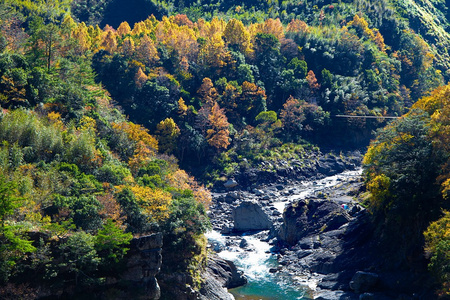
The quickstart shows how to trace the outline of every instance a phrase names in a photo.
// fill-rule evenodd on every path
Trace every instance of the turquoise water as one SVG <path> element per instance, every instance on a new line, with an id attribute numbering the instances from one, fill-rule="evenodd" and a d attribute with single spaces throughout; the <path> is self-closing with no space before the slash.
<path id="1" fill-rule="evenodd" d="M 241 237 L 237 237 L 235 241 L 240 242 L 240 239 L 246 239 L 250 247 L 251 251 L 246 250 L 236 246 L 226 246 L 226 238 L 218 232 L 212 231 L 207 234 L 208 239 L 221 245 L 224 250 L 218 253 L 219 256 L 225 259 L 233 261 L 239 269 L 243 271 L 249 281 L 247 285 L 229 290 L 237 300 L 303 300 L 312 299 L 308 287 L 312 282 L 303 282 L 304 286 L 299 285 L 294 279 L 288 276 L 277 273 L 273 274 L 269 272 L 270 268 L 276 268 L 278 264 L 276 256 L 270 253 L 271 246 L 268 243 L 260 241 L 255 235 L 249 234 L 245 234 Z M 285 205 L 289 202 L 299 199 L 303 199 L 308 196 L 323 189 L 337 185 L 348 179 L 361 174 L 361 170 L 355 170 L 328 177 L 321 180 L 305 182 L 302 186 L 302 190 L 298 194 L 290 196 L 289 200 L 275 203 L 274 207 L 283 212 Z"/>
<path id="2" fill-rule="evenodd" d="M 298 286 L 293 286 L 293 281 L 289 278 L 283 278 L 278 275 L 270 274 L 265 277 L 258 280 L 249 280 L 249 283 L 244 286 L 229 290 L 230 293 L 232 293 L 236 300 L 301 300 L 310 299 L 303 288 Z"/>
<path id="3" fill-rule="evenodd" d="M 250 235 L 243 235 L 242 238 L 246 240 L 252 251 L 247 251 L 238 247 L 231 247 L 217 254 L 225 259 L 233 261 L 239 269 L 243 271 L 249 282 L 244 286 L 229 290 L 237 300 L 300 300 L 311 299 L 306 296 L 306 291 L 305 287 L 297 285 L 291 277 L 277 273 L 270 273 L 269 270 L 278 266 L 276 255 L 269 252 L 271 247 L 268 243 L 260 241 L 257 237 Z M 217 233 L 211 233 L 208 238 L 217 242 L 223 242 L 223 238 Z"/>

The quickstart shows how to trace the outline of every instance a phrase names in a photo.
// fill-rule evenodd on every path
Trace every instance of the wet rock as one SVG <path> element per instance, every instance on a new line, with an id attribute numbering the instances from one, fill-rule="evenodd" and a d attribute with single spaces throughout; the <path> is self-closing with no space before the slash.
<path id="1" fill-rule="evenodd" d="M 223 227 L 220 231 L 221 234 L 231 234 L 233 230 L 233 228 L 231 227 Z"/>
<path id="2" fill-rule="evenodd" d="M 299 250 L 297 253 L 297 258 L 300 259 L 301 259 L 312 254 L 314 252 L 311 250 Z"/>
<path id="3" fill-rule="evenodd" d="M 321 157 L 317 163 L 317 169 L 318 171 L 326 176 L 331 176 L 344 171 L 346 168 L 345 164 L 341 158 L 333 155 L 330 155 L 326 157 Z"/>
<path id="4" fill-rule="evenodd" d="M 274 187 L 276 187 L 276 189 L 280 191 L 284 189 L 286 187 L 284 185 L 278 184 Z"/>
<path id="5" fill-rule="evenodd" d="M 249 245 L 248 241 L 246 239 L 242 239 L 239 245 L 240 248 L 247 248 Z"/>
<path id="6" fill-rule="evenodd" d="M 233 288 L 246 284 L 247 280 L 241 271 L 237 270 L 235 265 L 230 261 L 225 260 L 215 256 L 210 256 L 208 259 L 206 272 L 203 275 L 204 283 L 200 291 L 201 294 L 200 299 L 205 300 L 231 300 L 235 298 L 232 295 L 228 293 L 227 288 Z"/>
<path id="7" fill-rule="evenodd" d="M 315 300 L 358 300 L 359 298 L 356 294 L 340 291 L 322 291 L 316 295 Z"/>
<path id="8" fill-rule="evenodd" d="M 232 191 L 234 192 L 229 192 L 227 195 L 228 197 L 233 199 L 236 200 L 241 198 L 241 193 L 240 193 L 236 191 Z"/>
<path id="9" fill-rule="evenodd" d="M 253 201 L 243 201 L 240 205 L 233 210 L 232 214 L 234 222 L 234 231 L 240 232 L 244 231 L 259 230 L 266 230 L 272 228 L 272 223 L 269 217 L 266 213 L 258 203 Z"/>
<path id="10" fill-rule="evenodd" d="M 253 191 L 256 196 L 263 196 L 264 195 L 264 191 L 263 191 L 259 189 L 254 189 Z"/>

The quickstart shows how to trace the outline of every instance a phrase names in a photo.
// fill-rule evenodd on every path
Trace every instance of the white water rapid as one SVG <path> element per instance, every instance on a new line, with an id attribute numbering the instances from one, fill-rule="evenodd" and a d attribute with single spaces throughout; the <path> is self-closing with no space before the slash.
<path id="1" fill-rule="evenodd" d="M 211 231 L 207 233 L 207 238 L 214 249 L 218 250 L 218 255 L 223 258 L 234 262 L 239 269 L 243 271 L 248 280 L 248 284 L 242 287 L 230 291 L 236 299 L 257 300 L 300 300 L 311 299 L 307 292 L 313 290 L 316 282 L 312 279 L 309 280 L 296 278 L 292 278 L 284 274 L 276 272 L 278 265 L 276 253 L 271 252 L 272 247 L 267 241 L 260 240 L 267 237 L 268 231 L 255 233 L 245 233 L 239 236 L 233 235 L 230 236 L 221 234 L 217 231 Z M 295 186 L 295 193 L 274 200 L 273 206 L 282 213 L 286 205 L 294 201 L 329 191 L 332 188 L 340 185 L 361 175 L 361 169 L 353 171 L 348 171 L 322 179 L 303 182 Z M 339 204 L 345 204 L 351 202 L 351 197 L 338 197 Z"/>

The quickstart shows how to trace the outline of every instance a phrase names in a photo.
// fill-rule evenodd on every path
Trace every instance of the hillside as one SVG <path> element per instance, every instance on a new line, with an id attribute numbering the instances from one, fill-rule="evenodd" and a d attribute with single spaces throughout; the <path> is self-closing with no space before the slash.
<path id="1" fill-rule="evenodd" d="M 398 117 L 411 112 L 379 133 L 366 156 L 368 190 L 367 205 L 381 225 L 380 230 L 407 224 L 409 213 L 417 214 L 413 235 L 401 237 L 417 249 L 423 246 L 423 231 L 441 216 L 446 196 L 438 193 L 448 189 L 445 174 L 447 149 L 437 141 L 445 136 L 444 100 L 436 96 L 447 88 L 440 88 L 448 78 L 446 7 L 444 2 L 330 1 L 157 1 L 144 0 L 126 1 L 9 1 L 0 2 L 0 227 L 1 253 L 0 257 L 1 293 L 15 298 L 69 290 L 74 295 L 91 291 L 134 290 L 120 284 L 118 278 L 132 238 L 162 233 L 164 262 L 161 268 L 166 287 L 179 275 L 187 280 L 180 289 L 183 293 L 200 289 L 206 262 L 206 245 L 203 233 L 210 227 L 206 211 L 211 198 L 208 190 L 188 174 L 193 174 L 208 187 L 221 187 L 227 179 L 248 174 L 279 174 L 293 166 L 307 170 L 322 154 L 320 149 L 349 150 L 367 147 L 374 131 L 389 123 L 388 117 Z M 438 257 L 441 249 L 432 232 L 429 242 L 430 255 Z M 431 207 L 427 214 L 420 215 L 425 202 Z M 169 291 L 163 290 L 163 298 L 171 299 Z M 410 196 L 415 200 L 402 211 Z M 445 183 L 442 187 L 433 184 L 436 179 Z M 433 103 L 434 99 L 440 99 L 436 107 L 424 103 Z M 25 274 L 35 274 L 33 284 Z M 423 109 L 428 115 L 417 113 L 416 109 Z M 386 233 L 387 241 L 397 240 Z"/>

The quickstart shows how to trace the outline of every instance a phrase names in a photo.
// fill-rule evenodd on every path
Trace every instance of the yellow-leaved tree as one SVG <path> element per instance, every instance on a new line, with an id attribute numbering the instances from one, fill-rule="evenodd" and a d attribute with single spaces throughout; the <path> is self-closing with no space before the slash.
<path id="1" fill-rule="evenodd" d="M 180 130 L 175 122 L 172 118 L 167 118 L 160 122 L 157 126 L 156 134 L 157 136 L 159 148 L 160 151 L 165 153 L 170 154 L 176 149 L 177 143 L 177 139 L 180 134 Z"/>

